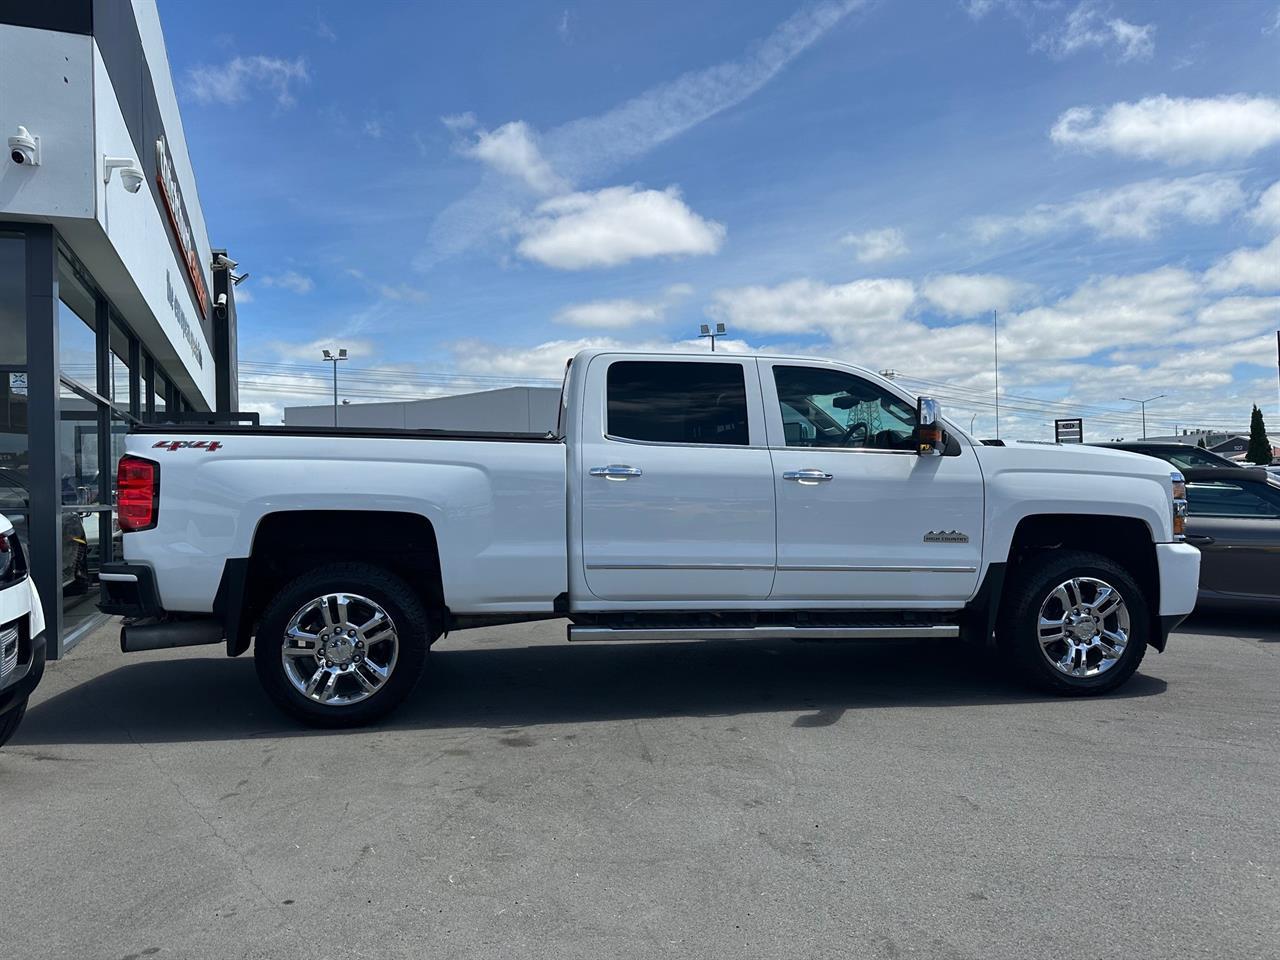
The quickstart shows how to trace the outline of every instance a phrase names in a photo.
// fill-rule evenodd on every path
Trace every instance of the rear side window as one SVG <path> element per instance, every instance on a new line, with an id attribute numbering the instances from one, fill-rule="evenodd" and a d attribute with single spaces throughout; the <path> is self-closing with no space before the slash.
<path id="1" fill-rule="evenodd" d="M 610 364 L 607 376 L 607 434 L 618 438 L 661 443 L 680 443 L 749 445 L 748 419 L 744 370 L 740 363 L 673 362 L 660 361 L 621 361 Z"/>
<path id="2" fill-rule="evenodd" d="M 1224 480 L 1220 481 L 1197 481 L 1187 483 L 1188 513 L 1193 516 L 1210 516 L 1240 518 L 1280 518 L 1280 505 L 1276 501 L 1279 497 L 1264 485 Z"/>

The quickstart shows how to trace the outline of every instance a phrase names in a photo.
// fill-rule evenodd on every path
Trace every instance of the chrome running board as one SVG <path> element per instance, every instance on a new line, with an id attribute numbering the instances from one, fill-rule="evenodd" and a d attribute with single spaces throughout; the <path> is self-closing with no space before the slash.
<path id="1" fill-rule="evenodd" d="M 573 641 L 683 641 L 724 639 L 813 640 L 956 638 L 960 633 L 960 627 L 954 624 L 814 626 L 780 626 L 654 627 L 621 628 L 572 625 L 568 625 L 568 640 Z"/>

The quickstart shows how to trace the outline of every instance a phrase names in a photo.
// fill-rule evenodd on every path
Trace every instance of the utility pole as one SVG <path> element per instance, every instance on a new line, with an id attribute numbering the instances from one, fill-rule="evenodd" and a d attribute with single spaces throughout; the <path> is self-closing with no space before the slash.
<path id="1" fill-rule="evenodd" d="M 348 352 L 346 348 L 340 348 L 335 356 L 329 349 L 323 349 L 324 361 L 333 363 L 333 426 L 338 427 L 338 410 L 339 406 L 338 395 L 338 362 L 348 360 Z"/>
<path id="2" fill-rule="evenodd" d="M 715 353 L 715 342 L 717 337 L 726 335 L 726 325 L 722 322 L 716 322 L 713 329 L 710 324 L 701 324 L 699 338 L 710 338 L 711 344 L 711 351 Z"/>
<path id="3" fill-rule="evenodd" d="M 1142 417 L 1142 436 L 1145 441 L 1147 434 L 1145 415 L 1145 405 L 1150 402 L 1160 399 L 1165 398 L 1166 395 L 1159 395 L 1154 397 L 1143 400 L 1128 398 L 1120 398 L 1125 401 L 1137 403 L 1141 405 Z"/>
<path id="4" fill-rule="evenodd" d="M 998 316 L 997 311 L 993 309 L 993 336 L 995 379 L 995 438 L 999 440 L 1000 436 L 999 393 L 998 350 Z"/>

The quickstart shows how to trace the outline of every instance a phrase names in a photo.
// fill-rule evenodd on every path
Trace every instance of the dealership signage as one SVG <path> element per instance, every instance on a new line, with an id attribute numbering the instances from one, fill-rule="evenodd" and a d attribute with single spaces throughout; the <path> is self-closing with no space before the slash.
<path id="1" fill-rule="evenodd" d="M 1083 420 L 1078 418 L 1055 420 L 1055 441 L 1059 443 L 1083 443 Z"/>
<path id="2" fill-rule="evenodd" d="M 163 135 L 156 140 L 157 181 L 166 209 L 171 229 L 181 251 L 187 276 L 202 316 L 206 316 L 208 309 L 208 294 L 193 231 L 184 206 L 181 191 L 167 147 L 166 139 Z"/>

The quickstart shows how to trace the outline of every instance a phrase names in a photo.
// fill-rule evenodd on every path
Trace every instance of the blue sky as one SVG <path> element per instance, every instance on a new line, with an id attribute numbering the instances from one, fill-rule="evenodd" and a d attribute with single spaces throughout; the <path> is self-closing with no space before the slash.
<path id="1" fill-rule="evenodd" d="M 1149 409 L 1155 427 L 1246 425 L 1250 403 L 1277 411 L 1275 332 L 1280 322 L 1280 129 L 1280 5 L 1276 2 L 820 2 L 255 4 L 230 1 L 211 6 L 162 1 L 161 15 L 210 236 L 251 274 L 239 289 L 243 403 L 274 417 L 284 403 L 325 401 L 321 345 L 347 345 L 353 353 L 342 394 L 355 401 L 462 389 L 456 377 L 555 378 L 576 348 L 611 344 L 706 349 L 690 339 L 700 322 L 726 321 L 732 349 L 827 355 L 900 372 L 911 389 L 938 394 L 986 435 L 994 429 L 991 309 L 1001 312 L 1002 433 L 1044 439 L 1055 416 L 1084 415 L 1089 438 L 1137 434 L 1137 419 L 1120 396 L 1170 395 Z"/>

